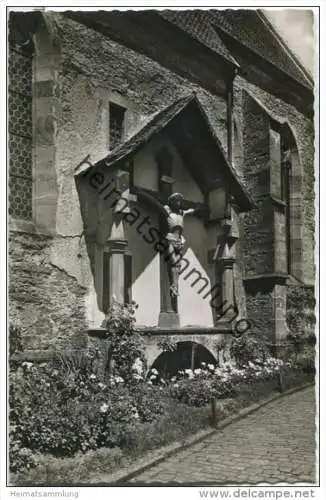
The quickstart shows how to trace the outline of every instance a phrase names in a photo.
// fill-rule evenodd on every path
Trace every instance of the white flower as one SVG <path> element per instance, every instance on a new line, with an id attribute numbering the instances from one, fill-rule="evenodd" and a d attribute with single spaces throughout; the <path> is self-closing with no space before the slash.
<path id="1" fill-rule="evenodd" d="M 32 362 L 28 362 L 26 361 L 22 363 L 22 366 L 27 367 L 25 368 L 29 369 L 34 366 L 33 365 L 33 364 Z"/>
<path id="2" fill-rule="evenodd" d="M 156 380 L 157 376 L 154 374 L 153 374 L 148 378 L 151 380 Z"/>
<path id="3" fill-rule="evenodd" d="M 198 368 L 194 370 L 194 374 L 196 375 L 200 375 L 202 373 L 202 369 Z"/>
<path id="4" fill-rule="evenodd" d="M 89 379 L 94 380 L 96 379 L 96 375 L 95 374 L 91 374 L 89 377 Z"/>
<path id="5" fill-rule="evenodd" d="M 174 385 L 172 386 L 176 388 L 180 386 L 179 385 L 178 383 L 174 383 L 176 384 L 172 384 Z"/>
<path id="6" fill-rule="evenodd" d="M 201 366 L 204 367 L 206 367 L 206 363 L 205 362 L 201 362 Z"/>
<path id="7" fill-rule="evenodd" d="M 171 382 L 175 382 L 176 381 L 176 377 L 174 375 L 171 379 Z"/>
<path id="8" fill-rule="evenodd" d="M 142 374 L 143 372 L 143 363 L 141 359 L 137 357 L 132 366 L 132 371 L 134 371 L 138 373 L 138 374 Z"/>
<path id="9" fill-rule="evenodd" d="M 139 419 L 139 415 L 138 411 L 135 411 L 133 414 L 134 417 L 137 421 Z"/>
<path id="10" fill-rule="evenodd" d="M 150 380 L 148 380 L 147 383 L 148 385 L 152 385 L 152 381 Z"/>
<path id="11" fill-rule="evenodd" d="M 214 365 L 210 364 L 208 364 L 207 367 L 209 370 L 214 371 Z"/>
<path id="12" fill-rule="evenodd" d="M 100 408 L 101 413 L 106 413 L 109 407 L 105 402 Z"/>
<path id="13" fill-rule="evenodd" d="M 133 375 L 133 379 L 136 380 L 141 380 L 143 379 L 142 375 L 141 375 L 138 373 L 134 373 Z"/>
<path id="14" fill-rule="evenodd" d="M 191 369 L 187 369 L 186 368 L 185 373 L 188 377 L 189 379 L 193 379 L 194 378 L 194 374 L 192 370 Z"/>
<path id="15" fill-rule="evenodd" d="M 118 383 L 124 383 L 124 379 L 122 377 L 118 376 L 117 375 L 114 379 L 115 382 Z"/>
<path id="16" fill-rule="evenodd" d="M 106 388 L 106 385 L 100 382 L 98 385 L 101 390 L 102 388 L 102 390 Z"/>
<path id="17" fill-rule="evenodd" d="M 152 374 L 157 375 L 158 375 L 158 371 L 154 368 L 153 368 L 150 370 Z"/>

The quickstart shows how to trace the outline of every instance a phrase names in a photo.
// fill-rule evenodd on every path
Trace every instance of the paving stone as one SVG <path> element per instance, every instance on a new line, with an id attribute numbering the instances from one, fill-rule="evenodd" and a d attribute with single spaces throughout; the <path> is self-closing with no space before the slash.
<path id="1" fill-rule="evenodd" d="M 303 391 L 297 392 L 275 401 L 207 438 L 203 441 L 167 459 L 136 477 L 131 482 L 161 483 L 176 482 L 182 483 L 215 482 L 222 484 L 253 484 L 261 482 L 269 482 L 273 483 L 282 482 L 302 482 L 315 483 L 315 417 L 314 388 L 308 388 Z"/>

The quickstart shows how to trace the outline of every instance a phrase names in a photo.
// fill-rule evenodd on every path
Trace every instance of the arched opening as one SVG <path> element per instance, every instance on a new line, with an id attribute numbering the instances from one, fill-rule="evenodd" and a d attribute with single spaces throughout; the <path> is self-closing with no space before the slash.
<path id="1" fill-rule="evenodd" d="M 202 345 L 189 341 L 177 343 L 176 349 L 173 351 L 164 351 L 158 356 L 152 365 L 151 369 L 155 368 L 162 376 L 169 377 L 177 374 L 179 370 L 192 369 L 199 368 L 204 361 L 207 364 L 213 364 L 214 366 L 218 363 L 215 358 L 207 348 Z"/>
<path id="2" fill-rule="evenodd" d="M 303 237 L 302 232 L 303 228 L 302 219 L 302 177 L 301 168 L 298 150 L 294 136 L 288 124 L 283 126 L 281 147 L 282 153 L 282 162 L 281 166 L 282 174 L 282 198 L 286 205 L 285 218 L 286 245 L 287 249 L 287 273 L 301 281 L 302 279 L 302 241 Z"/>
<path id="3" fill-rule="evenodd" d="M 32 150 L 33 144 L 33 68 L 35 48 L 31 34 L 27 28 L 35 30 L 35 22 L 34 18 L 22 16 L 17 12 L 10 12 L 9 21 L 9 32 L 8 75 L 9 79 L 8 108 L 9 150 L 9 214 L 15 219 L 29 221 L 33 221 L 33 154 Z"/>

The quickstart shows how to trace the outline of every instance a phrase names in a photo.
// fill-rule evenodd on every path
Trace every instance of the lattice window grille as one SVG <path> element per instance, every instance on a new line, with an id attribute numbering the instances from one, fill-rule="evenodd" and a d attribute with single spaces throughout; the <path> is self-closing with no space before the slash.
<path id="1" fill-rule="evenodd" d="M 11 46 L 9 52 L 8 70 L 9 82 L 8 105 L 8 125 L 9 139 L 8 143 L 9 151 L 9 214 L 16 218 L 28 220 L 32 220 L 32 72 L 33 56 L 16 47 Z"/>

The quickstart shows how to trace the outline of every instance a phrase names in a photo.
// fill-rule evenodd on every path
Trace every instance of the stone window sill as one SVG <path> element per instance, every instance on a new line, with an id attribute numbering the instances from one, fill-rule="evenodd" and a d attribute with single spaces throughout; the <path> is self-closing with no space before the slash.
<path id="1" fill-rule="evenodd" d="M 9 217 L 9 222 L 8 227 L 9 231 L 16 232 L 32 234 L 36 234 L 49 236 L 53 236 L 53 234 L 43 229 L 42 230 L 37 227 L 33 221 L 18 219 L 11 217 Z"/>
<path id="2" fill-rule="evenodd" d="M 281 208 L 285 209 L 286 205 L 286 202 L 274 196 L 270 195 L 270 197 L 273 203 L 280 208 Z"/>

